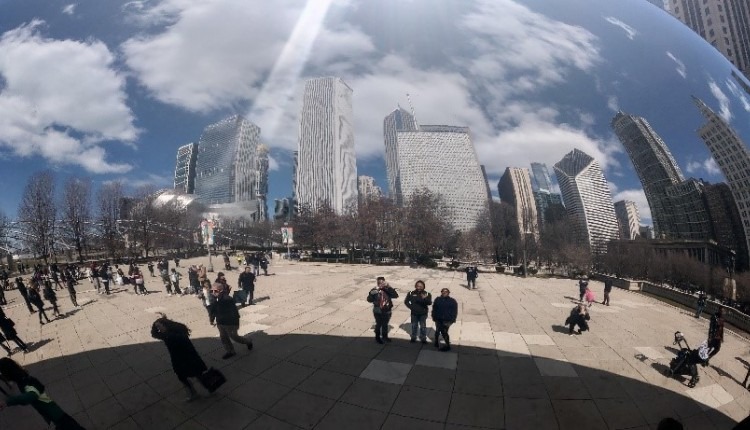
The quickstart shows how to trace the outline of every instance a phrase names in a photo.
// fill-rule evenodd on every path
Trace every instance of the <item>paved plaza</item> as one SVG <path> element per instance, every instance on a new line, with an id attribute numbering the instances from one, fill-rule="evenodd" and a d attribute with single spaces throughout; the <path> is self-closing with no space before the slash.
<path id="1" fill-rule="evenodd" d="M 158 279 L 146 276 L 148 289 L 156 293 L 140 297 L 125 289 L 109 296 L 96 295 L 86 278 L 78 285 L 80 309 L 73 309 L 65 292 L 59 291 L 59 304 L 66 317 L 40 327 L 36 314 L 30 315 L 16 291 L 8 293 L 11 303 L 5 309 L 32 351 L 27 354 L 17 352 L 12 356 L 45 384 L 51 397 L 88 429 L 514 429 L 655 429 L 659 419 L 669 416 L 679 419 L 687 429 L 729 429 L 750 413 L 750 393 L 741 386 L 750 358 L 748 341 L 727 331 L 723 347 L 707 368 L 699 367 L 701 378 L 697 387 L 689 390 L 686 380 L 670 379 L 662 374 L 677 350 L 672 344 L 674 331 L 682 331 L 692 347 L 707 337 L 708 321 L 694 319 L 689 312 L 634 292 L 613 290 L 610 307 L 595 304 L 591 310 L 591 332 L 570 336 L 562 325 L 579 294 L 576 281 L 568 279 L 526 279 L 500 274 L 480 273 L 477 290 L 468 290 L 462 272 L 384 266 L 296 263 L 273 260 L 267 277 L 261 276 L 256 285 L 256 305 L 243 308 L 240 334 L 250 334 L 256 346 L 252 352 L 239 348 L 236 357 L 222 361 L 223 348 L 201 302 L 193 297 L 167 297 Z M 186 404 L 184 390 L 172 371 L 166 347 L 149 335 L 157 311 L 189 325 L 195 346 L 209 366 L 219 368 L 229 380 L 217 393 Z M 402 300 L 417 279 L 422 279 L 435 298 L 447 286 L 459 304 L 459 321 L 451 328 L 452 352 L 437 352 L 431 344 L 409 343 L 409 312 Z M 391 323 L 392 342 L 382 346 L 374 341 L 372 307 L 364 298 L 380 274 L 399 292 Z M 13 407 L 0 412 L 1 430 L 47 428 L 31 407 Z M 238 270 L 226 272 L 229 283 L 236 288 Z M 187 266 L 207 259 L 183 260 L 181 271 L 185 276 Z M 590 283 L 601 301 L 602 283 Z"/>

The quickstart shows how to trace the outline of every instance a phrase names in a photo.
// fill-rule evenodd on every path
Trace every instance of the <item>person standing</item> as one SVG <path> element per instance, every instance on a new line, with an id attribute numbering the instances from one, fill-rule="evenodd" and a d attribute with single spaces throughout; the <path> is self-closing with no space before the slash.
<path id="1" fill-rule="evenodd" d="M 697 307 L 695 318 L 700 318 L 701 315 L 706 305 L 707 297 L 706 293 L 702 290 L 698 292 Z"/>
<path id="2" fill-rule="evenodd" d="M 254 253 L 252 259 L 253 273 L 256 277 L 259 276 L 260 259 L 257 253 Z"/>
<path id="3" fill-rule="evenodd" d="M 604 283 L 604 296 L 602 304 L 608 306 L 610 305 L 610 294 L 612 289 L 613 283 L 611 279 L 607 278 Z"/>
<path id="4" fill-rule="evenodd" d="M 8 342 L 12 341 L 25 353 L 29 352 L 27 346 L 18 336 L 14 321 L 9 318 L 0 309 L 0 331 L 2 331 L 3 336 Z M 8 349 L 8 355 L 11 356 L 11 351 Z"/>
<path id="5" fill-rule="evenodd" d="M 476 279 L 478 275 L 478 271 L 476 265 L 472 264 L 466 268 L 467 280 L 467 285 L 469 289 L 476 289 Z"/>
<path id="6" fill-rule="evenodd" d="M 42 317 L 44 317 L 47 323 L 51 322 L 44 310 L 44 303 L 38 289 L 38 286 L 33 286 L 28 290 L 29 300 L 37 309 L 40 324 L 43 325 Z"/>
<path id="7" fill-rule="evenodd" d="M 388 335 L 389 322 L 392 315 L 391 311 L 393 306 L 392 299 L 397 298 L 398 294 L 395 289 L 389 286 L 384 277 L 381 276 L 377 278 L 377 286 L 368 292 L 367 301 L 373 304 L 373 312 L 375 320 L 375 340 L 379 343 L 390 342 Z"/>
<path id="8" fill-rule="evenodd" d="M 212 294 L 211 289 L 212 283 L 208 280 L 204 280 L 202 284 L 203 295 L 202 295 L 203 303 L 207 311 L 209 318 L 209 322 L 211 326 L 215 325 L 215 311 L 216 297 Z"/>
<path id="9" fill-rule="evenodd" d="M 723 342 L 724 325 L 723 312 L 723 307 L 719 307 L 718 311 L 711 317 L 708 336 L 708 346 L 711 350 L 709 354 L 709 359 L 718 353 Z"/>
<path id="10" fill-rule="evenodd" d="M 249 266 L 245 266 L 244 271 L 239 275 L 238 282 L 240 288 L 246 295 L 245 301 L 242 305 L 254 305 L 253 301 L 255 276 Z"/>
<path id="11" fill-rule="evenodd" d="M 588 287 L 588 279 L 587 275 L 583 275 L 579 281 L 578 283 L 579 289 L 579 301 L 583 301 L 584 300 L 584 296 Z"/>
<path id="12" fill-rule="evenodd" d="M 264 273 L 264 276 L 268 276 L 268 268 L 269 262 L 265 255 L 266 254 L 261 254 L 260 257 L 259 264 Z"/>
<path id="13" fill-rule="evenodd" d="M 34 314 L 35 310 L 32 307 L 28 294 L 28 290 L 24 283 L 22 278 L 19 277 L 15 279 L 16 286 L 24 301 L 30 313 Z"/>
<path id="14" fill-rule="evenodd" d="M 253 342 L 249 339 L 238 335 L 240 316 L 233 298 L 229 294 L 229 287 L 220 282 L 215 282 L 211 287 L 211 293 L 216 299 L 215 309 L 216 323 L 220 336 L 221 340 L 226 352 L 221 359 L 228 359 L 232 357 L 236 354 L 232 341 L 246 345 L 248 350 L 252 350 Z"/>
<path id="15" fill-rule="evenodd" d="M 441 296 L 435 299 L 433 303 L 432 318 L 436 326 L 436 333 L 434 343 L 435 347 L 439 347 L 440 351 L 450 351 L 450 339 L 448 331 L 450 327 L 457 319 L 458 306 L 456 300 L 450 297 L 450 290 L 444 287 L 441 291 Z M 442 335 L 445 345 L 440 348 L 439 337 Z"/>
<path id="16" fill-rule="evenodd" d="M 432 297 L 430 293 L 425 291 L 425 282 L 419 279 L 415 284 L 415 290 L 408 293 L 405 299 L 405 306 L 411 310 L 411 343 L 416 342 L 418 328 L 419 330 L 419 337 L 422 343 L 427 343 L 426 330 L 426 321 L 429 310 L 428 308 L 432 303 Z"/>
<path id="17" fill-rule="evenodd" d="M 152 324 L 151 333 L 152 337 L 160 340 L 164 342 L 168 350 L 173 370 L 181 383 L 185 386 L 188 396 L 185 401 L 189 402 L 195 400 L 198 396 L 196 391 L 193 385 L 188 378 L 195 378 L 199 377 L 208 370 L 206 365 L 197 352 L 189 337 L 191 331 L 184 324 L 168 319 L 165 314 L 160 314 L 161 316 Z"/>
<path id="18" fill-rule="evenodd" d="M 180 288 L 179 283 L 181 276 L 181 274 L 176 271 L 176 268 L 172 268 L 171 271 L 170 278 L 175 294 L 179 295 L 183 295 L 183 293 Z"/>
<path id="19" fill-rule="evenodd" d="M 101 281 L 103 287 L 99 294 L 103 294 L 110 295 L 110 282 L 111 278 L 108 264 L 105 263 L 100 266 L 98 274 Z"/>
<path id="20" fill-rule="evenodd" d="M 160 261 L 158 267 L 163 284 L 166 287 L 167 295 L 170 296 L 172 295 L 172 285 L 170 279 L 169 272 L 167 266 L 164 261 Z"/>
<path id="21" fill-rule="evenodd" d="M 42 417 L 49 424 L 54 424 L 54 428 L 58 430 L 83 430 L 83 427 L 73 418 L 62 410 L 48 395 L 45 390 L 45 386 L 37 379 L 33 377 L 24 369 L 11 359 L 7 358 L 0 358 L 0 375 L 4 380 L 14 383 L 22 394 L 9 396 L 4 400 L 0 400 L 0 411 L 4 409 L 8 406 L 27 405 L 31 405 Z"/>
<path id="22" fill-rule="evenodd" d="M 134 291 L 137 293 L 135 294 L 144 295 L 148 294 L 148 290 L 145 287 L 145 281 L 143 275 L 138 268 L 134 268 L 132 272 L 131 278 L 134 285 Z"/>
<path id="23" fill-rule="evenodd" d="M 153 261 L 149 261 L 147 264 L 147 267 L 150 273 L 151 277 L 154 277 L 154 266 Z"/>

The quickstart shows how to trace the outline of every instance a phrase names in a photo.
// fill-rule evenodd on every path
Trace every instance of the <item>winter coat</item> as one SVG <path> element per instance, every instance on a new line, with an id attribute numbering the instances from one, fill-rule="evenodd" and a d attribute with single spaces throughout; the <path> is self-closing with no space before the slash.
<path id="1" fill-rule="evenodd" d="M 239 326 L 240 319 L 240 315 L 233 298 L 226 295 L 222 295 L 224 296 L 218 299 L 215 305 L 216 322 L 218 325 Z"/>
<path id="2" fill-rule="evenodd" d="M 164 341 L 169 353 L 173 370 L 178 378 L 197 377 L 207 370 L 207 366 L 198 354 L 191 341 L 186 335 L 178 334 L 170 334 L 158 331 L 156 323 L 152 326 L 151 333 L 152 337 Z"/>
<path id="3" fill-rule="evenodd" d="M 253 291 L 254 289 L 255 275 L 250 272 L 244 272 L 239 275 L 238 283 L 240 288 L 245 291 Z"/>
<path id="4" fill-rule="evenodd" d="M 453 323 L 456 321 L 458 309 L 456 300 L 451 297 L 446 297 L 440 296 L 435 299 L 433 303 L 432 313 L 431 316 L 434 321 L 439 321 Z"/>
<path id="5" fill-rule="evenodd" d="M 423 290 L 423 291 L 414 290 L 408 293 L 405 299 L 405 303 L 406 307 L 410 309 L 412 315 L 418 316 L 427 315 L 429 311 L 429 307 L 432 303 L 432 297 L 430 293 Z"/>
<path id="6" fill-rule="evenodd" d="M 468 267 L 467 269 L 466 267 L 467 279 L 468 280 L 474 280 L 477 278 L 478 274 L 477 268 L 475 267 Z"/>
<path id="7" fill-rule="evenodd" d="M 393 306 L 392 299 L 397 298 L 398 294 L 396 290 L 390 286 L 386 286 L 382 291 L 384 295 L 385 302 L 381 308 L 379 298 L 381 291 L 379 288 L 373 288 L 368 294 L 366 300 L 371 303 L 373 303 L 373 314 L 390 314 Z"/>

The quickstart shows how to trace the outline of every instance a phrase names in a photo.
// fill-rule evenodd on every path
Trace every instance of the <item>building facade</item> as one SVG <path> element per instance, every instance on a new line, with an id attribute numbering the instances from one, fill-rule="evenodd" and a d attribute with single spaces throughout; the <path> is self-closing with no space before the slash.
<path id="1" fill-rule="evenodd" d="M 554 165 L 554 169 L 566 209 L 571 219 L 575 233 L 581 244 L 588 244 L 593 254 L 606 253 L 608 241 L 619 238 L 618 224 L 611 193 L 601 168 L 596 160 L 582 151 L 575 149 L 563 157 L 563 159 Z"/>
<path id="2" fill-rule="evenodd" d="M 651 210 L 654 229 L 657 237 L 672 238 L 681 238 L 675 225 L 675 210 L 670 199 L 667 194 L 667 188 L 681 183 L 684 179 L 681 171 L 674 158 L 664 142 L 644 118 L 624 113 L 619 111 L 612 120 L 611 125 L 615 133 L 625 148 L 639 177 Z"/>
<path id="3" fill-rule="evenodd" d="M 636 202 L 626 200 L 622 200 L 614 203 L 614 206 L 619 226 L 620 238 L 624 240 L 633 240 L 640 236 L 640 217 Z"/>
<path id="4" fill-rule="evenodd" d="M 543 163 L 533 162 L 531 164 L 530 177 L 533 191 L 538 191 L 550 193 L 553 193 L 552 182 L 547 166 Z"/>
<path id="5" fill-rule="evenodd" d="M 485 182 L 467 127 L 439 126 L 420 126 L 420 131 L 397 131 L 398 169 L 404 203 L 414 193 L 424 189 L 442 196 L 446 205 L 448 220 L 456 230 L 468 231 L 474 228 L 482 212 L 488 205 Z"/>
<path id="6" fill-rule="evenodd" d="M 745 238 L 745 233 L 742 226 L 742 221 L 730 188 L 726 183 L 720 183 L 716 184 L 704 184 L 704 195 L 709 216 L 716 241 L 721 245 L 735 251 L 736 255 L 735 267 L 737 271 L 747 271 L 750 267 L 750 259 Z"/>
<path id="7" fill-rule="evenodd" d="M 199 202 L 208 206 L 227 205 L 227 209 L 222 209 L 222 213 L 232 212 L 236 208 L 237 216 L 243 216 L 255 220 L 265 220 L 267 212 L 266 205 L 268 170 L 268 160 L 267 151 L 260 143 L 260 128 L 243 117 L 236 115 L 206 127 L 198 143 L 196 164 L 195 193 Z"/>
<path id="8" fill-rule="evenodd" d="M 538 222 L 540 229 L 543 229 L 547 221 L 547 213 L 549 208 L 554 207 L 556 211 L 562 204 L 562 198 L 560 194 L 555 192 L 552 180 L 547 167 L 545 163 L 531 162 L 530 175 L 534 198 L 536 203 L 538 216 Z"/>
<path id="9" fill-rule="evenodd" d="M 689 27 L 712 45 L 721 53 L 746 76 L 750 76 L 750 3 L 746 0 L 668 0 L 667 6 L 670 13 Z"/>
<path id="10" fill-rule="evenodd" d="M 174 178 L 174 189 L 186 194 L 194 194 L 196 170 L 197 151 L 198 147 L 198 143 L 189 143 L 178 148 L 176 160 L 176 164 Z"/>
<path id="11" fill-rule="evenodd" d="M 373 177 L 363 175 L 358 177 L 358 189 L 359 199 L 360 203 L 371 200 L 376 200 L 382 197 L 382 191 L 380 187 L 376 183 Z"/>
<path id="12" fill-rule="evenodd" d="M 750 156 L 746 145 L 729 125 L 700 99 L 693 97 L 694 101 L 707 121 L 697 132 L 706 145 L 726 179 L 735 201 L 736 206 L 739 213 L 745 235 L 745 247 L 749 250 L 748 241 L 750 234 Z"/>
<path id="13" fill-rule="evenodd" d="M 342 79 L 335 77 L 324 77 L 308 80 L 305 86 L 300 121 L 295 188 L 295 197 L 299 205 L 305 205 L 315 210 L 325 203 L 340 215 L 357 204 L 357 170 L 354 143 L 352 99 L 352 90 Z"/>
<path id="14" fill-rule="evenodd" d="M 508 203 L 515 208 L 516 219 L 519 230 L 519 236 L 524 238 L 524 235 L 533 235 L 534 240 L 538 240 L 540 232 L 536 203 L 534 198 L 529 170 L 524 168 L 516 168 L 508 167 L 505 171 L 498 183 L 498 191 L 501 200 Z"/>
<path id="15" fill-rule="evenodd" d="M 656 236 L 657 239 L 679 239 L 703 241 L 713 239 L 713 234 L 709 217 L 705 202 L 704 195 L 703 182 L 694 178 L 690 178 L 686 180 L 671 186 L 666 189 L 666 193 L 674 211 L 672 220 L 675 234 L 671 236 Z"/>
<path id="16" fill-rule="evenodd" d="M 384 132 L 385 156 L 388 184 L 388 192 L 390 197 L 399 206 L 403 204 L 402 198 L 398 165 L 398 144 L 397 133 L 400 131 L 417 131 L 419 127 L 414 116 L 399 106 L 398 108 L 385 117 L 383 128 Z"/>

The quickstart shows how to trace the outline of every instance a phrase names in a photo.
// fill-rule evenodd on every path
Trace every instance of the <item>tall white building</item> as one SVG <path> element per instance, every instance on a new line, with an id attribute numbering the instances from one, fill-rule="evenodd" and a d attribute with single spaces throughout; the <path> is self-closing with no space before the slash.
<path id="1" fill-rule="evenodd" d="M 611 193 L 601 168 L 596 160 L 579 149 L 575 149 L 563 157 L 563 159 L 554 165 L 556 175 L 567 211 L 571 218 L 576 233 L 580 241 L 589 245 L 592 253 L 605 253 L 608 241 L 619 238 L 618 225 Z"/>
<path id="2" fill-rule="evenodd" d="M 374 178 L 370 176 L 365 176 L 363 175 L 358 177 L 358 187 L 359 201 L 361 202 L 374 199 L 379 199 L 382 195 L 382 191 L 380 187 L 376 183 Z"/>
<path id="3" fill-rule="evenodd" d="M 298 204 L 316 209 L 326 203 L 340 215 L 350 208 L 356 208 L 357 200 L 357 171 L 354 144 L 352 98 L 352 90 L 342 79 L 335 77 L 324 77 L 307 80 L 305 87 L 300 122 L 295 187 L 295 196 Z"/>
<path id="4" fill-rule="evenodd" d="M 640 224 L 640 215 L 636 203 L 628 200 L 622 200 L 614 203 L 615 212 L 619 226 L 620 238 L 627 240 L 633 240 L 639 236 Z"/>
<path id="5" fill-rule="evenodd" d="M 447 208 L 448 221 L 452 223 L 454 228 L 461 231 L 469 231 L 475 227 L 481 213 L 488 203 L 485 181 L 467 127 L 439 126 L 426 126 L 419 126 L 419 131 L 397 131 L 397 142 L 398 172 L 400 177 L 401 191 L 405 203 L 413 193 L 424 188 L 443 197 Z"/>
<path id="6" fill-rule="evenodd" d="M 417 131 L 419 127 L 414 116 L 399 106 L 399 107 L 384 118 L 384 132 L 385 156 L 388 184 L 388 191 L 391 198 L 398 205 L 402 205 L 401 186 L 398 167 L 398 146 L 397 133 L 400 131 Z"/>
<path id="7" fill-rule="evenodd" d="M 538 240 L 540 232 L 537 209 L 532 187 L 531 176 L 528 169 L 522 168 L 508 167 L 501 178 L 498 183 L 498 192 L 501 200 L 508 203 L 515 208 L 517 223 L 520 235 L 533 235 L 534 240 Z"/>
<path id="8" fill-rule="evenodd" d="M 735 200 L 745 234 L 746 244 L 750 250 L 750 155 L 747 147 L 734 130 L 718 115 L 700 99 L 693 97 L 694 101 L 703 115 L 708 121 L 699 129 L 698 133 L 708 148 L 726 179 Z"/>

